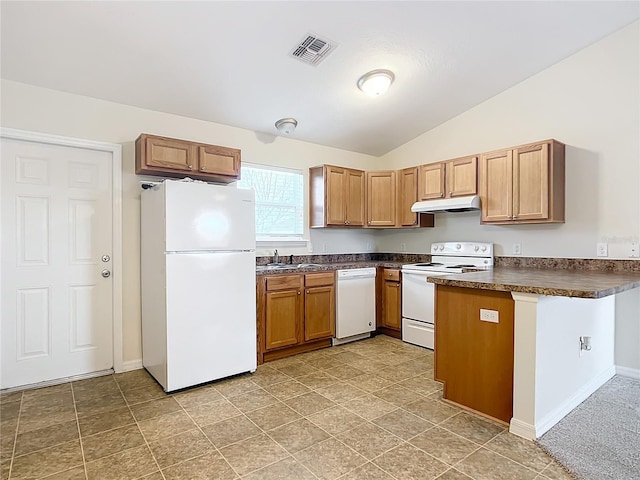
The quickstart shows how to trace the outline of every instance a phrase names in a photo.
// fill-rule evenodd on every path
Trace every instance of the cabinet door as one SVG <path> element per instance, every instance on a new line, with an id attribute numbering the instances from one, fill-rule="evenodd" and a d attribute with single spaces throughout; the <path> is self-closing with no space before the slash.
<path id="1" fill-rule="evenodd" d="M 145 147 L 146 154 L 143 160 L 145 167 L 152 167 L 156 170 L 160 169 L 177 170 L 181 170 L 187 172 L 192 171 L 196 162 L 193 143 L 179 140 L 157 137 L 147 137 L 145 140 Z"/>
<path id="2" fill-rule="evenodd" d="M 206 173 L 239 178 L 240 170 L 240 150 L 210 145 L 198 146 L 198 171 L 202 173 Z"/>
<path id="3" fill-rule="evenodd" d="M 275 349 L 282 347 L 294 345 L 300 342 L 301 338 L 300 326 L 301 324 L 301 293 L 300 289 L 266 292 L 265 344 L 265 350 Z"/>
<path id="4" fill-rule="evenodd" d="M 401 293 L 400 282 L 384 280 L 383 289 L 383 326 L 399 330 L 401 327 Z"/>
<path id="5" fill-rule="evenodd" d="M 327 166 L 325 179 L 326 183 L 325 189 L 326 195 L 326 225 L 345 225 L 347 220 L 347 212 L 346 214 L 348 176 L 347 169 L 331 166 Z"/>
<path id="6" fill-rule="evenodd" d="M 446 162 L 445 170 L 446 176 L 446 197 L 452 197 L 474 195 L 477 193 L 477 156 L 453 160 Z"/>
<path id="7" fill-rule="evenodd" d="M 346 211 L 346 221 L 348 226 L 363 226 L 365 221 L 365 180 L 364 171 L 347 169 L 347 176 Z"/>
<path id="8" fill-rule="evenodd" d="M 540 143 L 514 149 L 513 166 L 513 220 L 518 221 L 549 218 L 549 143 Z"/>
<path id="9" fill-rule="evenodd" d="M 430 164 L 422 165 L 419 167 L 418 196 L 420 200 L 425 200 L 441 198 L 445 197 L 445 167 L 444 163 L 434 163 Z"/>
<path id="10" fill-rule="evenodd" d="M 366 172 L 367 188 L 367 226 L 388 226 L 393 227 L 396 223 L 396 171 L 383 171 L 379 172 Z"/>
<path id="11" fill-rule="evenodd" d="M 308 341 L 326 338 L 330 338 L 335 336 L 335 294 L 334 285 L 329 286 L 311 287 L 305 288 L 305 300 L 304 340 Z"/>
<path id="12" fill-rule="evenodd" d="M 413 213 L 411 210 L 412 205 L 417 201 L 417 197 L 418 171 L 417 167 L 402 169 L 399 173 L 398 218 L 397 218 L 399 226 L 413 226 L 417 224 L 417 213 Z"/>
<path id="13" fill-rule="evenodd" d="M 512 185 L 513 181 L 512 166 L 513 150 L 505 150 L 481 155 L 479 178 L 481 205 L 481 222 L 486 223 L 511 221 L 513 214 L 513 198 Z"/>

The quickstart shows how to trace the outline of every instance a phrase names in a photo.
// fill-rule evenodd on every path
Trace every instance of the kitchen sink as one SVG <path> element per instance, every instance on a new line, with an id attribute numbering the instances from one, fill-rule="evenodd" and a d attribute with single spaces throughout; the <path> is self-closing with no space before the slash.
<path id="1" fill-rule="evenodd" d="M 270 270 L 278 270 L 303 268 L 307 268 L 320 267 L 320 264 L 309 263 L 297 264 L 298 265 L 279 263 L 270 263 L 270 264 L 258 266 L 255 268 L 259 271 Z"/>

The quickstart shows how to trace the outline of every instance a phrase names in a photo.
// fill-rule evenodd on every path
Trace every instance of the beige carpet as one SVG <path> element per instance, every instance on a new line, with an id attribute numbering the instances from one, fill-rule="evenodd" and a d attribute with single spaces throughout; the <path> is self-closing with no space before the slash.
<path id="1" fill-rule="evenodd" d="M 615 376 L 541 437 L 537 443 L 562 464 L 579 480 L 640 480 L 640 380 L 619 376 Z"/>

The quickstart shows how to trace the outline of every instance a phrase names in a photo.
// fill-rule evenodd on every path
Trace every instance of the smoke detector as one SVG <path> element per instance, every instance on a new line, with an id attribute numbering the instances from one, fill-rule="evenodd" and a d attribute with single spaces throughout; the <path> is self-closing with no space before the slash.
<path id="1" fill-rule="evenodd" d="M 326 38 L 322 38 L 315 34 L 309 32 L 289 53 L 289 55 L 298 60 L 304 63 L 312 65 L 318 65 L 337 45 Z"/>

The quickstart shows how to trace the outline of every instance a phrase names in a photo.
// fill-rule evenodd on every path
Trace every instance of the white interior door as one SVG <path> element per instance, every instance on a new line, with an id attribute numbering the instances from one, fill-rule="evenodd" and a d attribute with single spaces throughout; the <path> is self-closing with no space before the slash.
<path id="1" fill-rule="evenodd" d="M 113 282 L 110 274 L 112 267 L 112 178 L 113 158 L 110 152 L 2 138 L 0 167 L 1 219 L 1 323 L 1 388 L 20 386 L 108 369 L 113 367 Z"/>

